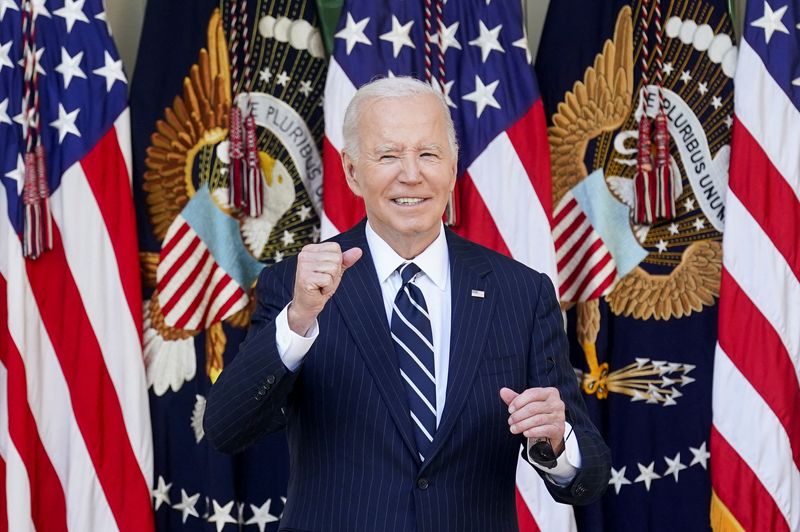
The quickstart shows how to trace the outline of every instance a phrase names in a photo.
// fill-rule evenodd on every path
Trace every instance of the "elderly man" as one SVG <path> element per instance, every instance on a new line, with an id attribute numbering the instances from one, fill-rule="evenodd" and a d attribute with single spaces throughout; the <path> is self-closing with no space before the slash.
<path id="1" fill-rule="evenodd" d="M 588 418 L 569 362 L 560 309 L 550 279 L 519 263 L 458 237 L 442 225 L 443 212 L 456 180 L 457 144 L 447 104 L 429 85 L 408 77 L 377 80 L 359 89 L 346 111 L 342 160 L 349 187 L 364 200 L 368 217 L 354 228 L 326 242 L 306 246 L 297 257 L 264 269 L 257 285 L 258 304 L 246 342 L 212 388 L 205 413 L 205 433 L 215 448 L 234 453 L 269 432 L 286 426 L 290 452 L 290 480 L 280 530 L 349 531 L 517 531 L 514 488 L 519 451 L 540 472 L 555 500 L 573 504 L 588 503 L 603 494 L 609 475 L 609 451 Z"/>

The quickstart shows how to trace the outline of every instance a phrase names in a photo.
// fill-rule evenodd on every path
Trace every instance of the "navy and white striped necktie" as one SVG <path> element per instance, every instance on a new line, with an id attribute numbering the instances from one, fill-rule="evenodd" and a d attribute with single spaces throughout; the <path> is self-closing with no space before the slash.
<path id="1" fill-rule="evenodd" d="M 394 302 L 391 323 L 391 332 L 399 362 L 400 373 L 406 388 L 410 413 L 413 424 L 415 438 L 420 458 L 424 461 L 436 430 L 436 381 L 431 323 L 426 303 L 422 291 L 412 282 L 421 269 L 412 262 L 406 262 L 397 269 L 403 282 Z"/>

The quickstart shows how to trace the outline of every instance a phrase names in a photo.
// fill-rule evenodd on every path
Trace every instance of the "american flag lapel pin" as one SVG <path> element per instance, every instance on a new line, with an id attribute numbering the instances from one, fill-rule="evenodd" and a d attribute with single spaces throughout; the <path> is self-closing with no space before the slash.
<path id="1" fill-rule="evenodd" d="M 472 297 L 483 299 L 485 296 L 485 291 L 481 290 L 472 289 L 471 294 Z"/>

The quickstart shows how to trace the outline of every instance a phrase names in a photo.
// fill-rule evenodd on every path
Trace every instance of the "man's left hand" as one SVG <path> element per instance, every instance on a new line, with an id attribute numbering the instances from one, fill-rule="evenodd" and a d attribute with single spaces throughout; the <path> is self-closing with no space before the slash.
<path id="1" fill-rule="evenodd" d="M 548 388 L 530 388 L 518 393 L 508 388 L 501 388 L 500 397 L 508 406 L 510 431 L 514 434 L 522 434 L 529 439 L 548 438 L 557 457 L 562 451 L 564 444 L 565 418 L 565 405 L 557 388 L 550 387 Z"/>

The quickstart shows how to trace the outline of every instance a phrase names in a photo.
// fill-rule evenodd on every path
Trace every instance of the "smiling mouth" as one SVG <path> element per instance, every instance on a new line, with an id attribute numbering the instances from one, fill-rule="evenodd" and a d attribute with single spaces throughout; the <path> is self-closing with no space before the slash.
<path id="1" fill-rule="evenodd" d="M 427 200 L 424 198 L 400 197 L 402 198 L 397 198 L 390 200 L 394 203 L 401 206 L 415 206 L 422 203 Z"/>

